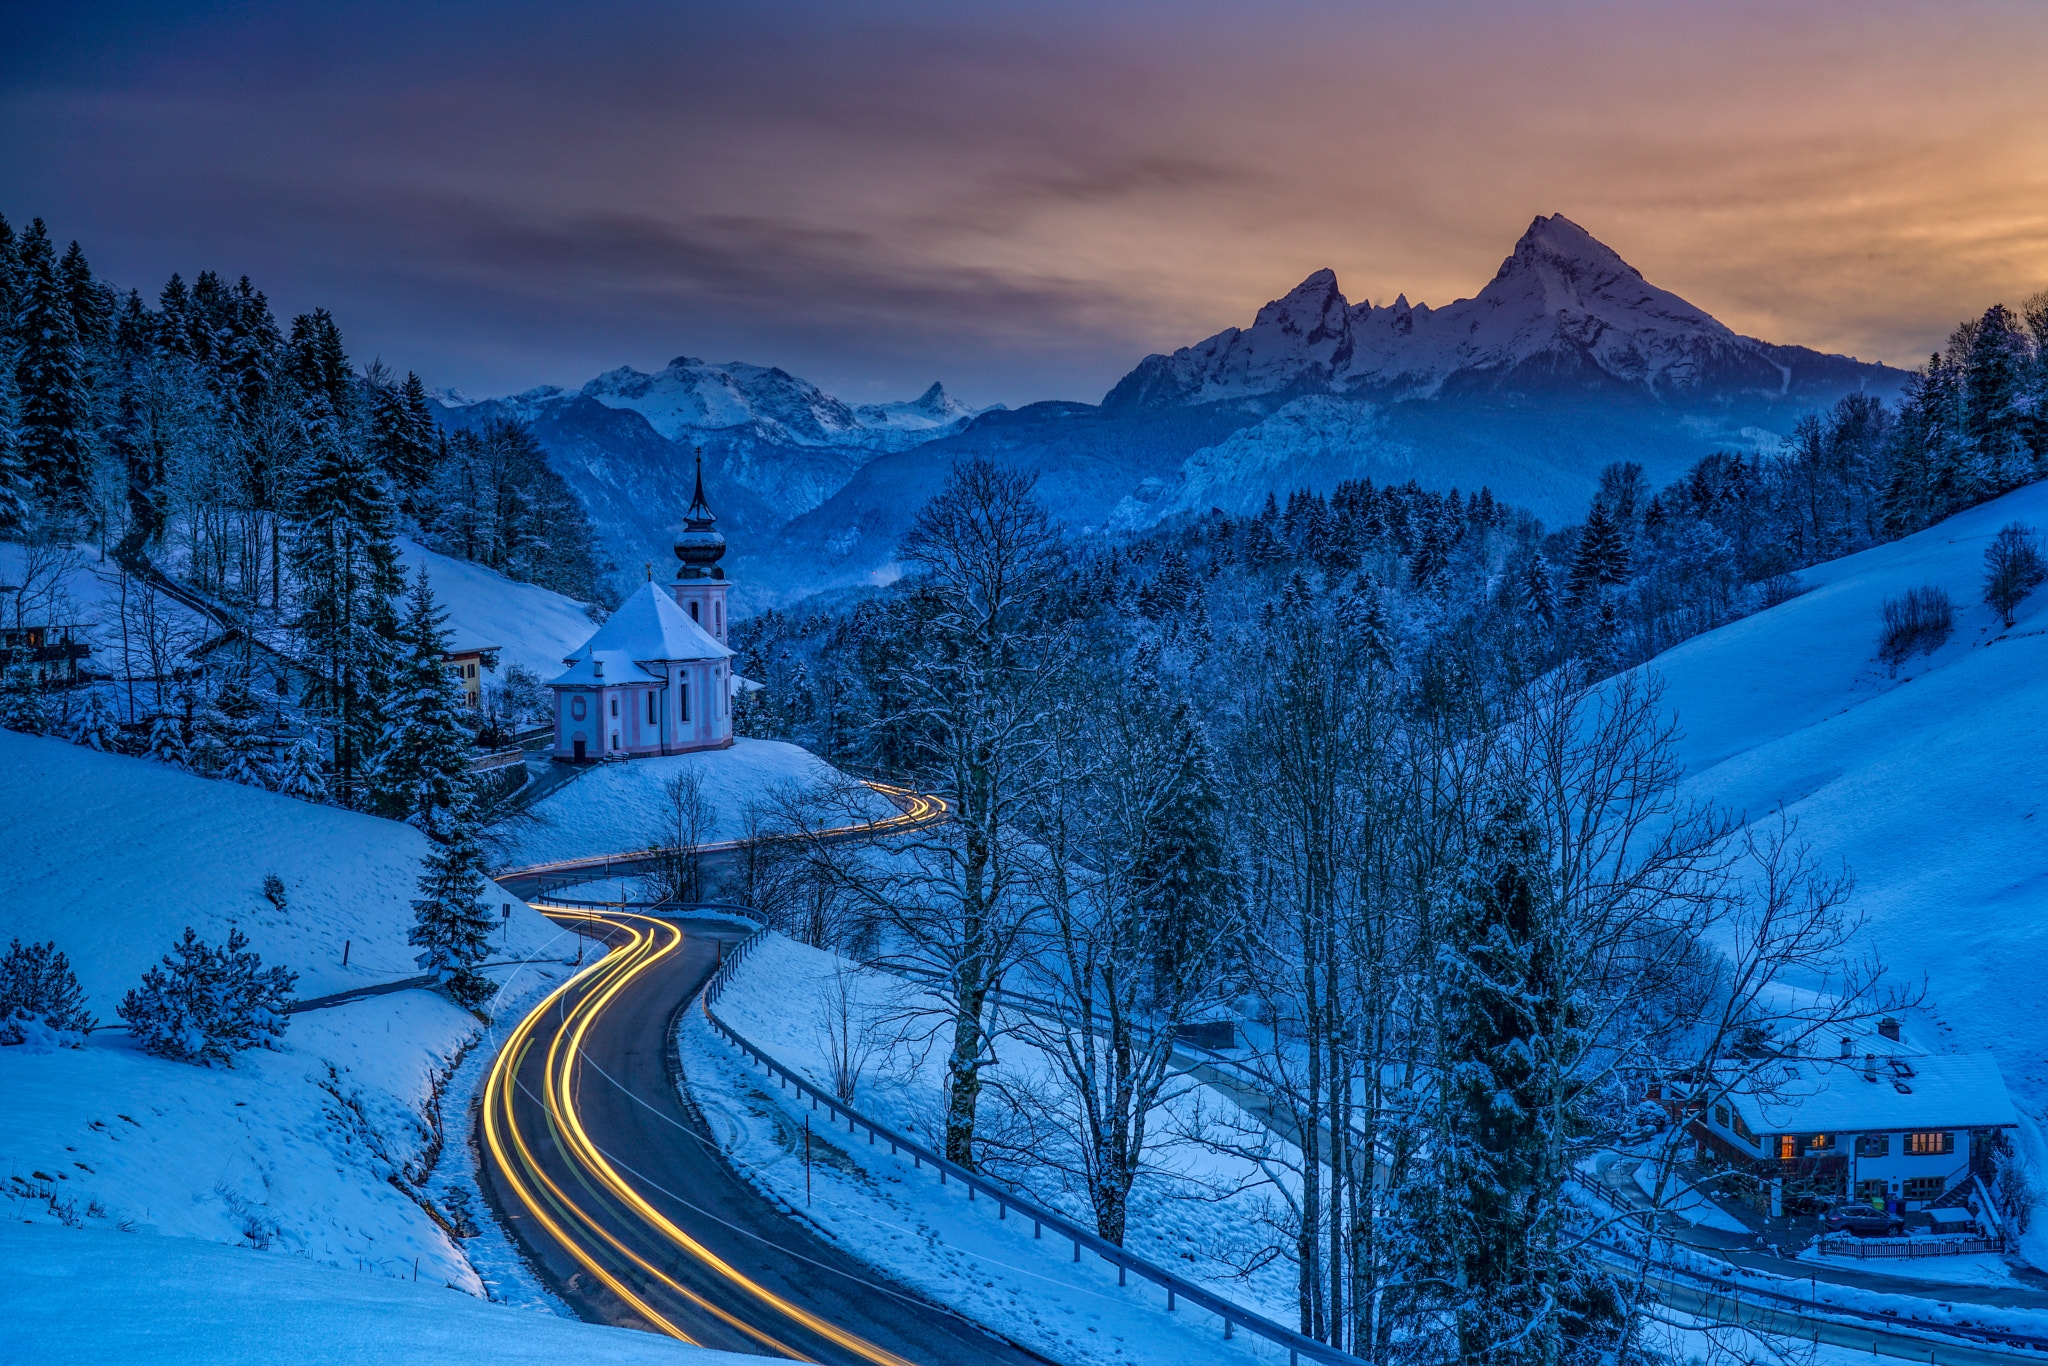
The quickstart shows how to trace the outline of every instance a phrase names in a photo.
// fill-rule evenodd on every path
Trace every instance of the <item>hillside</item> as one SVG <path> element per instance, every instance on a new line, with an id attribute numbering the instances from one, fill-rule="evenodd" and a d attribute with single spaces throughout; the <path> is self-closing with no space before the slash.
<path id="1" fill-rule="evenodd" d="M 431 551 L 406 538 L 399 541 L 400 554 L 409 578 L 425 567 L 438 604 L 447 616 L 446 628 L 452 647 L 498 646 L 499 667 L 486 675 L 489 682 L 502 683 L 505 669 L 516 664 L 529 670 L 544 682 L 562 672 L 563 661 L 597 629 L 584 604 L 540 586 L 512 580 L 492 569 Z"/>
<path id="2" fill-rule="evenodd" d="M 412 989 L 295 1015 L 279 1049 L 245 1052 L 232 1068 L 208 1068 L 144 1055 L 115 1016 L 120 998 L 189 925 L 216 944 L 238 925 L 265 962 L 297 971 L 300 1000 L 416 976 L 415 949 L 405 943 L 424 838 L 410 827 L 50 739 L 0 732 L 0 842 L 14 880 L 0 916 L 0 940 L 53 940 L 71 961 L 102 1025 L 83 1050 L 0 1049 L 0 1144 L 16 1217 L 102 1228 L 130 1225 L 181 1237 L 260 1245 L 329 1265 L 411 1275 L 480 1293 L 483 1285 L 458 1246 L 391 1176 L 428 1162 L 438 1142 L 432 1124 L 435 1091 L 480 1023 L 438 993 Z M 525 993 L 559 972 L 570 945 L 552 925 L 519 904 L 495 947 L 505 958 L 552 960 L 496 974 Z M 287 904 L 279 910 L 261 894 L 266 873 L 283 879 Z"/>
<path id="3" fill-rule="evenodd" d="M 1768 611 L 1695 638 L 1646 666 L 1664 678 L 1682 730 L 1687 789 L 1761 820 L 1782 806 L 1823 859 L 1845 861 L 1858 879 L 1853 905 L 1866 919 L 1864 936 L 1906 984 L 1925 978 L 1930 998 L 1923 1018 L 1907 1022 L 1925 1044 L 1994 1053 L 2025 1116 L 2037 1125 L 2048 1115 L 2048 984 L 2034 969 L 2048 949 L 2048 766 L 2048 591 L 2035 590 L 2006 631 L 1980 599 L 1983 549 L 1999 528 L 2015 520 L 2048 529 L 2048 485 L 2034 485 L 1902 540 L 1802 572 L 1807 593 Z M 1873 658 L 1882 601 L 1928 582 L 1947 588 L 1957 604 L 1955 635 L 1940 651 L 1912 659 L 1893 677 Z"/>

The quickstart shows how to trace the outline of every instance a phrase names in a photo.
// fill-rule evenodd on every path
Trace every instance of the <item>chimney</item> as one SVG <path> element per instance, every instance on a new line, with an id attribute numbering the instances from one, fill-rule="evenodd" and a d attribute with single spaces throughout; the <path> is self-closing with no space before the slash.
<path id="1" fill-rule="evenodd" d="M 1899 1020 L 1893 1017 L 1886 1017 L 1881 1020 L 1878 1029 L 1880 1035 L 1887 1039 L 1895 1042 L 1901 1040 L 1901 1025 Z"/>
<path id="2" fill-rule="evenodd" d="M 1873 1083 L 1876 1081 L 1876 1057 L 1874 1053 L 1866 1053 L 1863 1073 L 1864 1081 Z"/>
<path id="3" fill-rule="evenodd" d="M 1840 1056 L 1843 1059 L 1849 1059 L 1852 1055 L 1852 1040 L 1848 1035 L 1841 1038 Z"/>
<path id="4" fill-rule="evenodd" d="M 603 675 L 603 664 L 601 659 L 593 659 L 594 671 L 594 677 L 602 679 Z"/>

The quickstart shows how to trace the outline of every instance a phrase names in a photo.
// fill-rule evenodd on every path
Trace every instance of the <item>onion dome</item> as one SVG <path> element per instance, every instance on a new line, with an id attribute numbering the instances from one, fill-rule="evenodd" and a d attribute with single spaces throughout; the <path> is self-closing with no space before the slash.
<path id="1" fill-rule="evenodd" d="M 714 527 L 716 519 L 708 506 L 703 489 L 701 446 L 696 451 L 696 478 L 693 500 L 686 512 L 684 528 L 676 537 L 674 551 L 682 566 L 678 574 L 681 579 L 724 578 L 724 571 L 715 564 L 725 554 L 726 540 Z"/>

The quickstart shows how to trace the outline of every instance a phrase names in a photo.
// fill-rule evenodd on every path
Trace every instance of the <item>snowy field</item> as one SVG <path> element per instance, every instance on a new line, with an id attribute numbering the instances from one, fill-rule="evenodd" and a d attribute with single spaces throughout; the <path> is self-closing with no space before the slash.
<path id="1" fill-rule="evenodd" d="M 0 847 L 15 882 L 0 914 L 0 939 L 54 940 L 71 960 L 103 1026 L 83 1050 L 0 1048 L 0 1178 L 6 1178 L 9 1220 L 176 1235 L 135 1241 L 165 1247 L 184 1237 L 257 1247 L 288 1257 L 482 1293 L 484 1287 L 460 1248 L 423 1205 L 419 1180 L 438 1152 L 436 1097 L 480 1022 L 436 993 L 410 989 L 295 1015 L 279 1049 L 243 1052 L 233 1068 L 207 1068 L 143 1055 L 113 1013 L 121 995 L 188 924 L 213 943 L 237 923 L 265 962 L 298 970 L 300 999 L 416 976 L 406 936 L 423 838 L 410 827 L 42 738 L 0 733 Z M 520 904 L 499 937 L 498 958 L 549 960 L 524 972 L 537 977 L 574 951 L 568 936 Z M 277 872 L 288 890 L 282 911 L 260 895 L 264 873 Z M 461 1111 L 445 1116 L 452 1144 L 464 1142 Z M 517 968 L 495 972 L 529 991 Z M 19 1269 L 0 1265 L 0 1284 Z"/>
<path id="2" fill-rule="evenodd" d="M 1076 1265 L 1069 1244 L 1033 1237 L 1028 1219 L 996 1220 L 995 1209 L 879 1148 L 848 1140 L 789 1093 L 782 1093 L 692 1010 L 681 1024 L 679 1042 L 688 1087 L 733 1162 L 772 1196 L 867 1262 L 1057 1361 L 1081 1363 L 1252 1360 L 1272 1351 L 1245 1334 L 1225 1345 L 1215 1317 L 1199 1312 L 1165 1313 L 1163 1292 L 1136 1279 L 1119 1289 L 1113 1269 L 1086 1254 Z M 1202 1199 L 1258 1177 L 1251 1164 L 1220 1159 L 1182 1144 L 1170 1145 L 1133 1197 L 1128 1248 L 1270 1318 L 1288 1324 L 1294 1311 L 1291 1272 L 1276 1260 L 1244 1280 L 1231 1277 L 1227 1259 L 1254 1259 L 1263 1240 L 1252 1204 L 1275 1197 L 1267 1185 L 1222 1200 Z M 843 960 L 772 934 L 756 945 L 717 1006 L 722 1019 L 787 1065 L 829 1090 L 823 1000 Z M 944 1049 L 908 1043 L 878 1050 L 856 1095 L 864 1114 L 938 1147 Z M 860 972 L 852 986 L 862 1017 L 878 1020 L 897 1014 L 913 999 L 895 978 Z M 1247 1130 L 1257 1127 L 1233 1107 L 1198 1089 L 1169 1108 L 1183 1126 L 1225 1111 Z M 1090 1225 L 1085 1199 L 1042 1169 L 1029 1194 Z M 1008 1084 L 1045 1084 L 1025 1045 L 1014 1042 L 1003 1050 Z M 815 1131 L 812 1194 L 806 1206 L 801 1131 L 807 1117 Z M 878 1035 L 899 1034 L 900 1026 L 883 1024 Z"/>
<path id="3" fill-rule="evenodd" d="M 770 801 L 778 791 L 840 788 L 849 780 L 820 758 L 793 744 L 739 737 L 730 748 L 671 756 L 635 759 L 596 766 L 533 805 L 507 833 L 507 863 L 520 866 L 566 859 L 630 852 L 666 843 L 662 813 L 665 783 L 683 771 L 699 771 L 714 818 L 708 841 L 735 839 L 745 832 L 748 807 Z M 899 814 L 888 800 L 871 793 L 861 804 L 879 819 Z"/>
<path id="4" fill-rule="evenodd" d="M 1760 821 L 1782 805 L 1823 860 L 1846 862 L 1858 880 L 1853 907 L 1867 919 L 1864 934 L 1903 983 L 1927 982 L 1929 1008 L 1908 1023 L 1909 1037 L 1931 1050 L 1990 1051 L 2027 1120 L 2036 1167 L 2043 1165 L 2038 1126 L 2048 1110 L 2048 978 L 2032 968 L 2048 953 L 2048 684 L 2048 589 L 2034 591 L 2008 631 L 1981 601 L 1984 548 L 2001 527 L 2017 520 L 2048 531 L 2048 485 L 2035 485 L 1902 540 L 1800 573 L 1808 593 L 1768 611 L 1694 639 L 1653 661 L 1684 734 L 1680 747 L 1690 795 L 1714 799 Z M 1910 659 L 1893 678 L 1874 658 L 1882 601 L 1929 582 L 1947 588 L 1957 605 L 1955 635 L 1935 654 Z M 2028 1251 L 2037 1265 L 2046 1261 L 2039 1218 Z"/>
<path id="5" fill-rule="evenodd" d="M 426 1282 L 415 1283 L 321 1266 L 301 1258 L 185 1240 L 12 1224 L 0 1228 L 0 1360 L 44 1366 L 193 1366 L 255 1366 L 288 1361 L 301 1366 L 406 1366 L 427 1361 L 442 1366 L 555 1366 L 570 1361 L 601 1366 L 735 1366 L 761 1359 L 691 1348 L 664 1337 L 505 1308 Z"/>
<path id="6" fill-rule="evenodd" d="M 424 566 L 438 603 L 447 616 L 447 628 L 453 648 L 499 646 L 499 668 L 486 674 L 487 682 L 502 683 L 505 668 L 516 664 L 533 672 L 543 684 L 563 672 L 563 661 L 598 629 L 583 603 L 536 585 L 518 582 L 484 566 L 448 557 L 402 537 L 397 543 L 409 580 Z"/>

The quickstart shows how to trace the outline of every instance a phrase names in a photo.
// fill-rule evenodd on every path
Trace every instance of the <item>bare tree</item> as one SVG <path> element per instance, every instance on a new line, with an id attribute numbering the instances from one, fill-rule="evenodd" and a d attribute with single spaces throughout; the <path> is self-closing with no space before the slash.
<path id="1" fill-rule="evenodd" d="M 884 1044 L 866 1005 L 860 1000 L 857 985 L 862 974 L 855 966 L 840 960 L 819 991 L 820 1032 L 835 1096 L 849 1106 L 855 1101 L 860 1082 L 874 1056 Z"/>
<path id="2" fill-rule="evenodd" d="M 716 811 L 704 792 L 703 775 L 699 768 L 690 764 L 663 781 L 661 812 L 655 840 L 658 855 L 656 867 L 648 876 L 650 887 L 662 901 L 693 902 L 703 899 L 704 883 L 701 847 L 716 828 Z"/>

